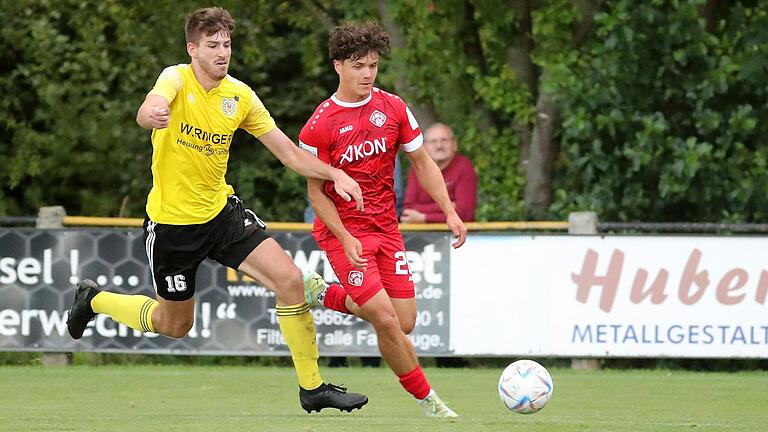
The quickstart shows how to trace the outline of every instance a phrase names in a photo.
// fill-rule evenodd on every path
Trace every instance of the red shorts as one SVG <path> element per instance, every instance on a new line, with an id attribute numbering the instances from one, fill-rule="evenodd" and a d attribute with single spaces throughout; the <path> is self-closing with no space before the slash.
<path id="1" fill-rule="evenodd" d="M 341 284 L 354 302 L 361 307 L 380 290 L 385 289 L 390 298 L 414 298 L 415 294 L 414 284 L 406 255 L 404 243 L 402 236 L 399 232 L 385 234 L 381 233 L 374 233 L 357 236 L 362 245 L 363 252 L 362 257 L 368 260 L 366 271 L 355 268 L 348 260 L 340 241 L 335 236 L 318 243 L 324 251 Z"/>

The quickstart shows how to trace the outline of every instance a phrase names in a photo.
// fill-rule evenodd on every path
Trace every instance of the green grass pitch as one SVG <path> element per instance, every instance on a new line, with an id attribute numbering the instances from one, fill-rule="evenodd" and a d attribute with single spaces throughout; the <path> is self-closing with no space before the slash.
<path id="1" fill-rule="evenodd" d="M 472 431 L 528 431 L 768 431 L 768 372 L 707 373 L 655 370 L 627 371 L 623 370 L 577 371 L 550 368 L 555 385 L 553 398 L 543 411 L 530 415 L 520 415 L 508 411 L 499 400 L 496 387 L 500 369 L 448 369 L 426 368 L 426 374 L 443 399 L 462 416 L 455 422 L 425 418 L 415 401 L 402 389 L 387 368 L 323 368 L 324 378 L 368 395 L 370 399 L 368 406 L 350 413 L 328 410 L 309 415 L 300 409 L 293 369 L 280 367 L 153 365 L 59 367 L 21 366 L 0 367 L 0 431 L 301 431 Z"/>

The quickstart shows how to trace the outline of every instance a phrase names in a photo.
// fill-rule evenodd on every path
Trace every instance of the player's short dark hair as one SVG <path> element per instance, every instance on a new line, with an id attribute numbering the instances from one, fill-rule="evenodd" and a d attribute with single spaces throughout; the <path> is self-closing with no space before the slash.
<path id="1" fill-rule="evenodd" d="M 330 33 L 328 43 L 330 60 L 356 60 L 365 55 L 371 52 L 375 52 L 381 55 L 385 55 L 389 53 L 390 47 L 390 35 L 382 28 L 375 21 L 371 20 L 364 24 L 360 25 L 348 24 L 337 27 Z"/>
<path id="2" fill-rule="evenodd" d="M 209 7 L 196 10 L 187 17 L 185 27 L 185 35 L 187 43 L 193 43 L 197 44 L 203 35 L 208 36 L 224 31 L 231 34 L 234 30 L 235 26 L 235 21 L 227 10 L 220 7 Z"/>

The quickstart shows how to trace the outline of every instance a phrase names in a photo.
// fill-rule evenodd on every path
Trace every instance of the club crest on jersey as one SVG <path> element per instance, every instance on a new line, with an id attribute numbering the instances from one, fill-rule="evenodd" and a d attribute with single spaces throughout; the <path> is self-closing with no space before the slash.
<path id="1" fill-rule="evenodd" d="M 231 117 L 236 114 L 237 110 L 239 97 L 236 96 L 232 98 L 222 98 L 222 111 L 226 116 Z"/>
<path id="2" fill-rule="evenodd" d="M 350 285 L 357 286 L 361 286 L 363 282 L 363 273 L 359 271 L 351 271 L 348 276 L 348 281 Z"/>
<path id="3" fill-rule="evenodd" d="M 387 118 L 385 114 L 377 110 L 374 110 L 369 119 L 371 123 L 378 127 L 382 127 L 386 121 Z"/>

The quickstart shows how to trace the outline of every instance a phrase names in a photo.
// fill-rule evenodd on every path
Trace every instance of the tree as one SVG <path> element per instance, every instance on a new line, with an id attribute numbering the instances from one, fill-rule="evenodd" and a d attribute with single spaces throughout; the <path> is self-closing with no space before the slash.
<path id="1" fill-rule="evenodd" d="M 625 0 L 451 0 L 418 2 L 327 0 L 288 2 L 230 0 L 224 3 L 237 19 L 231 74 L 251 85 L 288 135 L 294 138 L 316 105 L 336 89 L 336 79 L 327 56 L 327 32 L 342 22 L 377 18 L 392 35 L 393 51 L 380 68 L 379 85 L 404 96 L 424 128 L 436 120 L 453 126 L 463 151 L 474 161 L 479 177 L 479 220 L 564 219 L 571 210 L 596 210 L 602 220 L 685 221 L 763 221 L 768 211 L 761 192 L 768 187 L 768 156 L 764 145 L 768 71 L 768 4 L 751 0 L 654 0 L 648 3 Z M 0 214 L 29 215 L 42 205 L 63 204 L 71 214 L 142 216 L 150 181 L 150 134 L 134 124 L 135 111 L 161 70 L 169 64 L 187 62 L 182 29 L 185 14 L 199 6 L 196 2 L 101 2 L 93 0 L 24 1 L 0 3 L 0 12 L 15 23 L 0 30 L 0 132 L 4 138 L 0 161 Z M 304 179 L 288 170 L 244 132 L 233 139 L 228 180 L 251 207 L 271 220 L 298 220 L 306 203 Z"/>
<path id="2" fill-rule="evenodd" d="M 767 214 L 762 194 L 768 180 L 766 169 L 766 150 L 762 143 L 766 130 L 760 119 L 766 114 L 765 65 L 768 36 L 766 4 L 760 3 L 748 6 L 737 2 L 721 11 L 716 26 L 711 25 L 712 19 L 701 20 L 701 1 L 639 3 L 627 1 L 613 1 L 595 18 L 596 28 L 593 40 L 580 51 L 578 61 L 559 69 L 553 83 L 563 113 L 562 144 L 563 151 L 557 170 L 558 210 L 594 208 L 603 220 L 688 221 L 762 221 Z"/>

